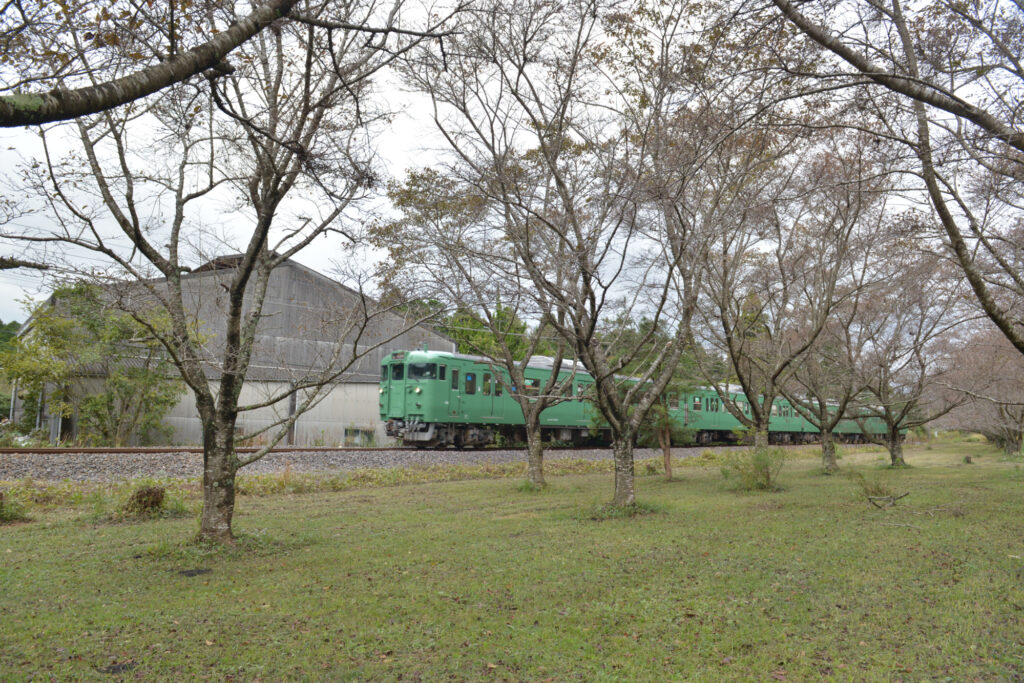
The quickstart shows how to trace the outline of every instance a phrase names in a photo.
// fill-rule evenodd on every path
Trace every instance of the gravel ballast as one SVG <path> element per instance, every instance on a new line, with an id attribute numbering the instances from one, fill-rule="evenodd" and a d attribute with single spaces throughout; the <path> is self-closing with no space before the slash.
<path id="1" fill-rule="evenodd" d="M 0 453 L 0 480 L 16 480 L 26 478 L 49 481 L 71 480 L 78 481 L 113 481 L 146 477 L 197 478 L 202 475 L 202 454 L 177 452 L 115 453 L 81 453 L 69 451 L 56 454 L 20 454 Z M 274 473 L 288 469 L 294 473 L 328 473 L 367 468 L 389 468 L 447 464 L 491 464 L 526 461 L 526 450 L 482 450 L 478 451 L 438 450 L 382 450 L 360 451 L 274 452 L 241 470 L 240 474 Z M 549 460 L 568 458 L 596 460 L 612 459 L 611 449 L 548 450 L 544 457 Z M 637 448 L 635 452 L 635 459 L 661 458 L 661 450 Z M 673 457 L 680 458 L 698 455 L 701 449 L 673 449 Z"/>

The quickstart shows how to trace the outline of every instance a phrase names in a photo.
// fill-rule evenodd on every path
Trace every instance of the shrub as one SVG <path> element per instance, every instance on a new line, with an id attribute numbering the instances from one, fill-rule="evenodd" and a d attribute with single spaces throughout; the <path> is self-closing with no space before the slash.
<path id="1" fill-rule="evenodd" d="M 0 524 L 24 520 L 27 519 L 24 509 L 18 502 L 6 496 L 4 491 L 0 490 Z"/>
<path id="2" fill-rule="evenodd" d="M 859 471 L 853 470 L 846 473 L 850 478 L 860 489 L 863 495 L 868 498 L 872 498 L 885 497 L 894 495 L 893 490 L 884 482 L 880 476 L 876 474 L 869 477 Z"/>
<path id="3" fill-rule="evenodd" d="M 751 449 L 732 453 L 724 459 L 724 463 L 721 469 L 723 477 L 735 481 L 735 489 L 746 491 L 775 491 L 780 489 L 777 482 L 777 478 L 785 462 L 785 452 L 779 448 Z"/>
<path id="4" fill-rule="evenodd" d="M 136 489 L 130 496 L 122 509 L 124 514 L 131 517 L 149 517 L 161 515 L 164 508 L 166 490 L 161 486 L 143 486 Z"/>

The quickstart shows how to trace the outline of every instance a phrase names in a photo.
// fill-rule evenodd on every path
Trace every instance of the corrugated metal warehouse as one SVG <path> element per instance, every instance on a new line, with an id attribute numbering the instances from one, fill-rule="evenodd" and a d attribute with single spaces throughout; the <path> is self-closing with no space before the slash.
<path id="1" fill-rule="evenodd" d="M 365 354 L 329 384 L 320 403 L 299 417 L 283 443 L 306 445 L 382 444 L 388 442 L 378 412 L 379 365 L 382 358 L 393 351 L 415 348 L 454 352 L 455 342 L 424 325 L 411 326 L 397 314 L 385 313 L 365 318 L 366 301 L 359 293 L 295 261 L 286 261 L 272 271 L 250 365 L 239 404 L 259 403 L 315 375 L 337 369 L 352 356 L 352 342 L 358 338 L 358 349 Z M 220 376 L 216 361 L 224 348 L 217 341 L 224 339 L 227 290 L 226 286 L 239 257 L 230 255 L 210 262 L 183 277 L 183 288 L 208 353 L 207 376 L 212 380 Z M 192 392 L 187 392 L 164 420 L 173 430 L 172 444 L 201 444 L 201 427 Z M 272 406 L 240 413 L 237 425 L 241 435 L 253 434 L 289 415 L 302 400 L 301 392 L 297 398 L 281 400 Z M 52 438 L 72 436 L 75 430 L 74 419 L 46 417 Z"/>

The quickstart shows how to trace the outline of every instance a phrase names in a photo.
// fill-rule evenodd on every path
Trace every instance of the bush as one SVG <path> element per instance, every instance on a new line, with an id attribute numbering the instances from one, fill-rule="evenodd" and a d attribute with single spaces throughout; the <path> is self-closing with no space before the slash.
<path id="1" fill-rule="evenodd" d="M 725 458 L 721 471 L 724 478 L 735 481 L 735 488 L 744 491 L 772 491 L 781 490 L 777 482 L 777 478 L 785 462 L 785 452 L 779 448 L 751 449 L 732 453 Z"/>
<path id="2" fill-rule="evenodd" d="M 6 496 L 4 491 L 0 490 L 0 524 L 24 520 L 27 519 L 24 509 L 19 503 Z"/>
<path id="3" fill-rule="evenodd" d="M 166 492 L 163 486 L 142 486 L 132 493 L 122 509 L 125 515 L 131 517 L 150 517 L 162 515 Z"/>
<path id="4" fill-rule="evenodd" d="M 885 497 L 894 495 L 893 491 L 882 479 L 879 475 L 866 476 L 861 471 L 848 471 L 849 478 L 860 488 L 863 495 L 868 498 L 872 498 Z"/>

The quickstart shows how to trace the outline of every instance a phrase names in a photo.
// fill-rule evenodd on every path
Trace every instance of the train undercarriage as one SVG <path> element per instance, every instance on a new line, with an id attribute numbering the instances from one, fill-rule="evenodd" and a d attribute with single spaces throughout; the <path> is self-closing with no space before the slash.
<path id="1" fill-rule="evenodd" d="M 507 444 L 524 444 L 527 440 L 524 426 L 500 425 L 486 425 L 422 422 L 415 420 L 390 419 L 384 428 L 388 436 L 399 439 L 403 445 L 421 448 L 477 448 L 495 444 L 500 436 Z M 542 427 L 542 437 L 544 441 L 574 446 L 591 446 L 606 445 L 610 443 L 610 437 L 604 429 L 593 433 L 589 428 L 571 427 Z M 794 445 L 819 443 L 818 433 L 800 432 L 769 432 L 769 443 L 775 445 Z M 728 430 L 702 430 L 695 433 L 695 445 L 738 444 L 740 439 L 735 432 Z M 867 442 L 861 434 L 833 434 L 834 442 L 854 444 Z"/>

